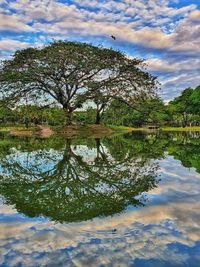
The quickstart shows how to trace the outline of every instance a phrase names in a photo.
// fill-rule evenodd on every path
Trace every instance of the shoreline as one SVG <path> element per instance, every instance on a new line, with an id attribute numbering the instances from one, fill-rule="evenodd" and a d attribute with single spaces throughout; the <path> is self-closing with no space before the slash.
<path id="1" fill-rule="evenodd" d="M 12 136 L 21 137 L 36 137 L 47 138 L 55 134 L 62 135 L 63 137 L 67 137 L 71 138 L 76 136 L 87 137 L 92 136 L 95 138 L 101 137 L 115 133 L 124 133 L 141 131 L 148 132 L 156 132 L 160 131 L 167 132 L 200 132 L 200 126 L 184 127 L 163 127 L 156 129 L 140 128 L 136 128 L 123 126 L 119 126 L 89 125 L 84 125 L 58 126 L 39 125 L 35 127 L 24 128 L 26 127 L 19 125 L 17 126 L 0 126 L 0 132 L 5 132 Z"/>

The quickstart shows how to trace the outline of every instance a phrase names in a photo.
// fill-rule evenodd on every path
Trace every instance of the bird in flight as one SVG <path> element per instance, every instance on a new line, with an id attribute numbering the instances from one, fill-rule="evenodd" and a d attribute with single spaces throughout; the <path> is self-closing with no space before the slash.
<path id="1" fill-rule="evenodd" d="M 110 37 L 114 40 L 116 40 L 116 37 L 112 35 Z"/>

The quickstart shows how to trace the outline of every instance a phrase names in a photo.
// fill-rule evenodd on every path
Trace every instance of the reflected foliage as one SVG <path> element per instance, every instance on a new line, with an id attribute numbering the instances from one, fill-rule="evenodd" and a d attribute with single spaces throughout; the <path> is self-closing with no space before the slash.
<path id="1" fill-rule="evenodd" d="M 177 133 L 171 134 L 171 141 L 168 146 L 168 153 L 173 156 L 174 156 L 175 159 L 180 160 L 183 166 L 187 168 L 195 168 L 195 169 L 199 174 L 200 172 L 200 133 L 196 132 L 193 132 L 189 133 Z"/>
<path id="2" fill-rule="evenodd" d="M 87 220 L 99 216 L 108 216 L 122 211 L 130 205 L 136 206 L 146 204 L 147 198 L 143 193 L 148 191 L 156 186 L 159 180 L 157 173 L 157 165 L 154 160 L 163 158 L 167 153 L 171 155 L 176 159 L 180 160 L 185 167 L 193 167 L 200 173 L 200 141 L 198 133 L 158 133 L 146 134 L 142 132 L 134 132 L 134 133 L 103 138 L 104 139 L 64 139 L 60 137 L 54 137 L 49 139 L 15 138 L 1 136 L 0 147 L 0 153 L 1 161 L 0 170 L 1 174 L 0 179 L 0 192 L 6 203 L 14 205 L 18 211 L 30 217 L 41 216 L 45 216 L 55 221 L 66 222 Z"/>
<path id="3" fill-rule="evenodd" d="M 129 205 L 144 205 L 146 200 L 145 197 L 137 197 L 142 193 L 147 191 L 156 186 L 157 181 L 156 176 L 157 166 L 148 158 L 142 155 L 142 148 L 138 148 L 133 141 L 131 136 L 123 138 L 117 137 L 102 140 L 98 139 L 78 140 L 65 140 L 53 139 L 45 140 L 31 139 L 23 140 L 13 139 L 9 148 L 9 143 L 1 146 L 1 187 L 0 192 L 8 204 L 14 204 L 18 211 L 23 213 L 31 217 L 43 215 L 59 222 L 67 221 L 77 221 L 90 219 L 97 216 L 105 216 L 114 214 L 122 211 Z"/>

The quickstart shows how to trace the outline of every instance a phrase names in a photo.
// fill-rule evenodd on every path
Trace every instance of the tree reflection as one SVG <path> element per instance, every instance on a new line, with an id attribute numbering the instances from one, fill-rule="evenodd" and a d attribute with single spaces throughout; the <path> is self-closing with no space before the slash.
<path id="1" fill-rule="evenodd" d="M 198 132 L 190 132 L 182 133 L 176 132 L 178 133 L 168 134 L 170 141 L 168 145 L 167 150 L 170 155 L 174 156 L 175 159 L 180 160 L 183 166 L 187 168 L 195 168 L 195 169 L 199 174 L 200 172 L 200 133 Z"/>
<path id="2" fill-rule="evenodd" d="M 76 141 L 67 139 L 52 146 L 52 140 L 42 146 L 40 142 L 32 143 L 32 151 L 26 141 L 21 142 L 21 147 L 15 147 L 9 148 L 1 154 L 1 187 L 0 192 L 8 204 L 14 204 L 17 210 L 31 217 L 36 216 L 46 216 L 56 221 L 80 221 L 90 219 L 97 216 L 105 216 L 114 214 L 123 210 L 129 205 L 144 205 L 145 198 L 139 198 L 138 196 L 156 186 L 158 180 L 156 177 L 157 165 L 151 161 L 151 157 L 145 157 L 141 146 L 137 145 L 137 141 L 128 142 L 126 138 L 114 138 L 102 140 L 98 139 L 91 140 L 89 145 L 81 145 L 79 140 Z"/>

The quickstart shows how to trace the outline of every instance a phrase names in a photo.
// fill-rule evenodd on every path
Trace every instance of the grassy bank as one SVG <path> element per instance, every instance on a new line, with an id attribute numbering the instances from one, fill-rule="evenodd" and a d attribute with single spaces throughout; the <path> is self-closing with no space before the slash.
<path id="1" fill-rule="evenodd" d="M 108 125 L 109 128 L 115 131 L 132 131 L 137 129 L 135 128 L 124 126 L 118 126 L 112 125 Z"/>
<path id="2" fill-rule="evenodd" d="M 83 136 L 101 136 L 109 134 L 114 133 L 137 131 L 143 131 L 150 132 L 155 131 L 182 132 L 189 132 L 191 131 L 196 132 L 200 132 L 200 126 L 192 127 L 160 127 L 159 129 L 137 128 L 129 127 L 125 126 L 107 125 L 108 126 L 100 125 L 75 125 L 66 127 L 60 126 L 50 126 L 49 129 L 58 134 L 63 134 L 70 137 L 78 135 Z M 0 132 L 6 132 L 16 136 L 29 136 L 38 135 L 39 127 L 32 127 L 26 128 L 25 126 L 21 125 L 17 125 L 13 126 L 0 126 Z M 49 127 L 47 126 L 42 126 L 45 127 Z"/>
<path id="3" fill-rule="evenodd" d="M 9 125 L 7 126 L 0 126 L 0 132 L 10 132 L 12 130 L 16 130 L 31 131 L 29 130 L 33 131 L 37 128 L 35 127 L 31 127 L 27 128 L 23 125 L 16 125 L 12 126 L 14 125 L 10 126 Z"/>
<path id="4" fill-rule="evenodd" d="M 196 127 L 172 127 L 168 126 L 170 127 L 161 127 L 157 129 L 140 128 L 135 128 L 132 130 L 137 131 L 144 131 L 148 132 L 157 131 L 165 131 L 178 132 L 176 131 L 185 132 L 200 132 L 200 126 Z"/>
<path id="5" fill-rule="evenodd" d="M 164 131 L 200 131 L 200 126 L 194 126 L 190 127 L 162 127 L 161 130 Z"/>
<path id="6" fill-rule="evenodd" d="M 190 127 L 171 127 L 169 126 L 165 127 L 161 127 L 157 129 L 150 129 L 143 127 L 139 128 L 135 128 L 124 126 L 116 126 L 112 125 L 112 126 L 109 125 L 108 127 L 115 131 L 144 131 L 148 132 L 157 131 L 163 130 L 161 131 L 175 131 L 173 132 L 182 131 L 189 131 L 187 132 L 193 131 L 200 132 L 200 126 Z"/>
<path id="7" fill-rule="evenodd" d="M 88 136 L 96 138 L 104 136 L 110 134 L 114 132 L 114 130 L 110 128 L 103 125 L 97 125 L 93 124 L 95 125 L 82 125 L 60 126 L 56 126 L 40 125 L 27 128 L 22 125 L 8 126 L 0 126 L 0 132 L 4 132 L 8 133 L 12 136 L 25 137 L 30 137 L 34 136 L 41 137 L 48 137 L 53 134 L 55 134 L 62 135 L 66 137 L 80 136 L 85 137 L 83 136 L 88 137 Z"/>

